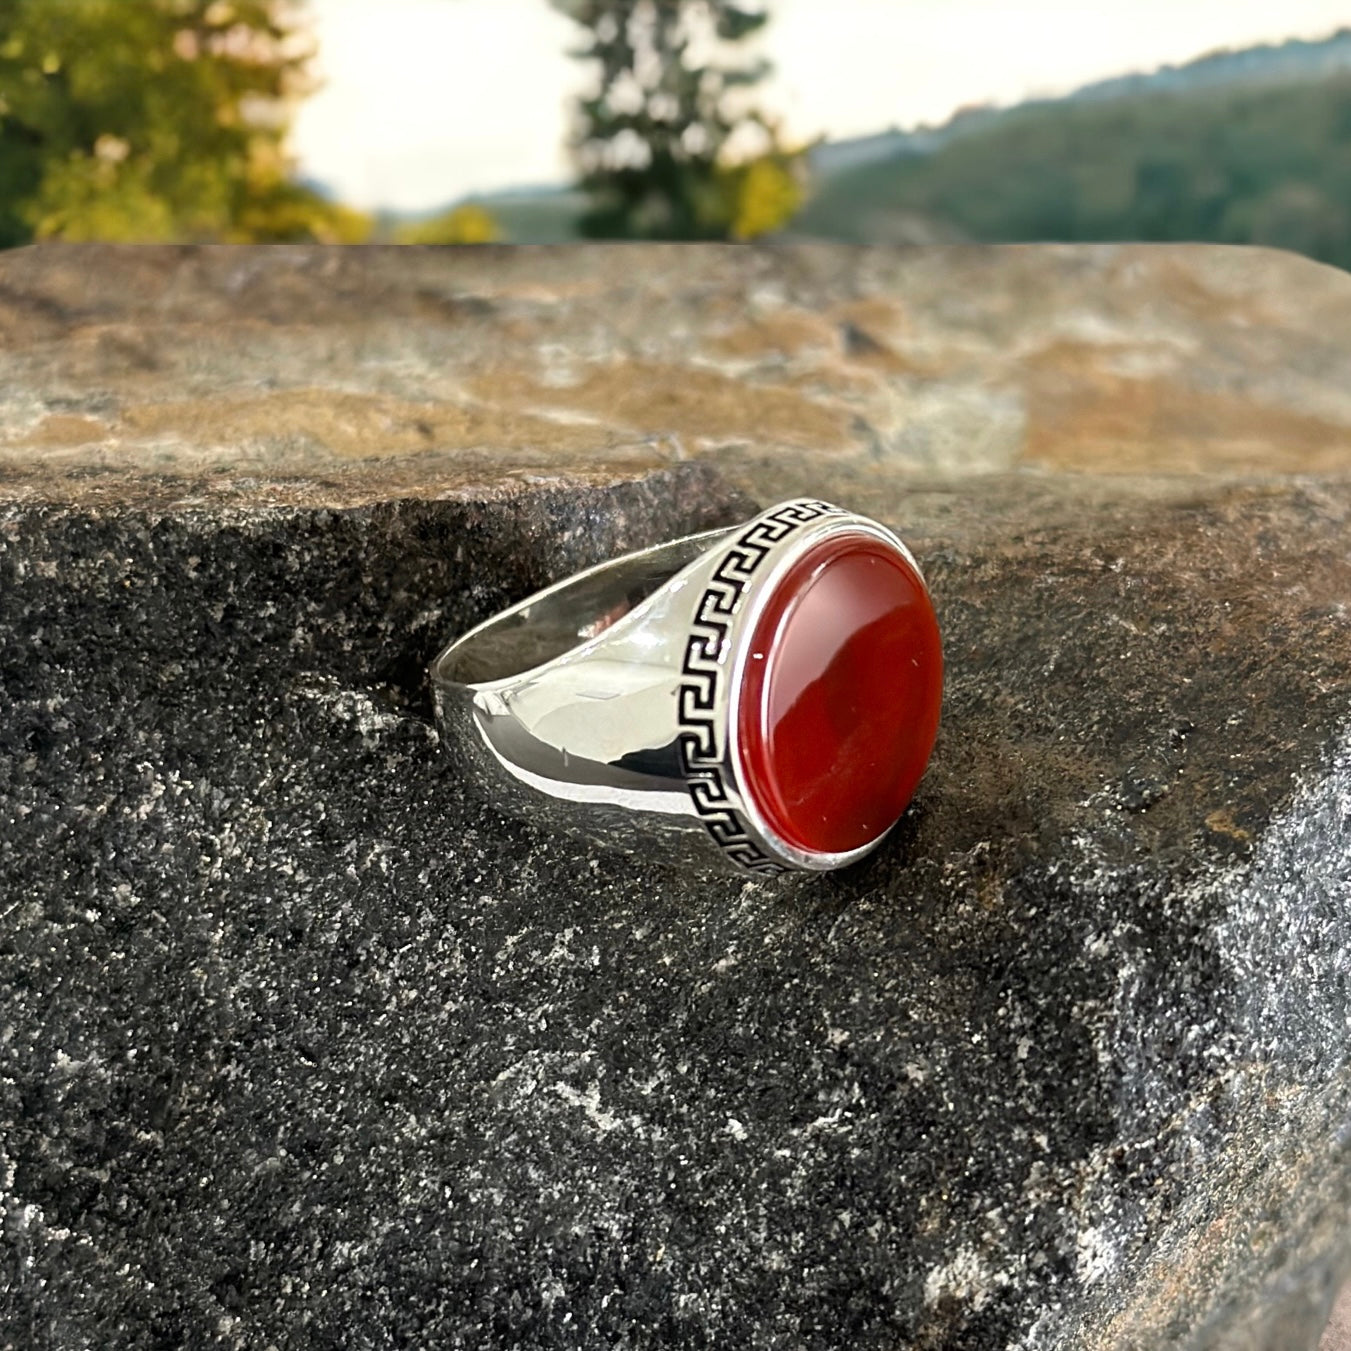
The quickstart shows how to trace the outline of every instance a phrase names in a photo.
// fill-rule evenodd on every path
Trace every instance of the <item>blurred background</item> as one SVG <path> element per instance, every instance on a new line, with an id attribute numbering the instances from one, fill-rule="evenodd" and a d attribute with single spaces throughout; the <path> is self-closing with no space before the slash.
<path id="1" fill-rule="evenodd" d="M 545 242 L 584 237 L 697 239 L 826 238 L 856 241 L 1201 240 L 1283 246 L 1341 266 L 1351 265 L 1351 26 L 1351 0 L 1097 0 L 1096 4 L 975 0 L 161 0 L 0 0 L 0 247 L 44 239 L 166 241 Z"/>

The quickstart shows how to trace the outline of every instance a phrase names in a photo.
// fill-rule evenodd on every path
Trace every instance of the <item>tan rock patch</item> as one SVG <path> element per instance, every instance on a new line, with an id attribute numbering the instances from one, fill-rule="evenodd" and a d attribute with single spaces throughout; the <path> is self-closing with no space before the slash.
<path id="1" fill-rule="evenodd" d="M 106 439 L 110 431 L 108 424 L 96 419 L 71 414 L 52 414 L 43 419 L 34 427 L 6 440 L 20 442 L 27 446 L 65 448 L 96 444 Z"/>
<path id="2" fill-rule="evenodd" d="M 560 388 L 542 386 L 534 376 L 499 367 L 477 378 L 468 387 L 487 404 L 566 408 L 604 418 L 616 431 L 631 435 L 675 434 L 690 443 L 720 444 L 742 441 L 810 447 L 826 451 L 845 450 L 852 444 L 849 410 L 820 403 L 789 387 L 748 383 L 711 370 L 633 360 L 588 369 L 578 383 Z"/>
<path id="3" fill-rule="evenodd" d="M 7 459 L 37 451 L 59 451 L 82 447 L 122 447 L 148 443 L 181 444 L 187 451 L 204 452 L 212 447 L 277 451 L 299 444 L 341 460 L 395 456 L 435 450 L 488 449 L 499 452 L 542 449 L 562 455 L 607 447 L 616 440 L 604 427 L 558 422 L 505 407 L 464 406 L 445 402 L 409 402 L 386 396 L 307 388 L 263 394 L 129 404 L 111 425 L 79 416 L 53 415 L 0 447 L 0 455 Z"/>
<path id="4" fill-rule="evenodd" d="M 904 307 L 899 302 L 878 296 L 871 296 L 845 302 L 832 308 L 831 314 L 838 321 L 851 323 L 866 331 L 878 341 L 889 343 L 895 343 L 905 336 L 911 327 Z"/>
<path id="5" fill-rule="evenodd" d="M 301 389 L 248 398 L 141 405 L 127 409 L 124 421 L 128 434 L 145 438 L 177 434 L 197 442 L 242 443 L 264 439 L 303 437 L 317 441 L 339 458 L 396 455 L 434 448 L 490 447 L 508 449 L 547 445 L 562 452 L 596 444 L 598 434 L 592 429 L 560 425 L 507 407 L 466 407 L 443 402 L 414 403 L 380 395 Z"/>
<path id="6" fill-rule="evenodd" d="M 1351 467 L 1351 428 L 1322 418 L 1221 390 L 1197 389 L 1175 378 L 1124 376 L 1105 369 L 1101 350 L 1068 343 L 1049 347 L 1028 365 L 1026 462 L 1054 469 L 1113 473 L 1196 472 L 1318 473 Z"/>
<path id="7" fill-rule="evenodd" d="M 737 326 L 710 339 L 710 345 L 714 350 L 739 359 L 754 359 L 773 356 L 795 358 L 809 352 L 838 353 L 841 347 L 840 336 L 835 326 L 823 317 L 802 311 L 787 310 L 769 315 L 760 320 Z"/>

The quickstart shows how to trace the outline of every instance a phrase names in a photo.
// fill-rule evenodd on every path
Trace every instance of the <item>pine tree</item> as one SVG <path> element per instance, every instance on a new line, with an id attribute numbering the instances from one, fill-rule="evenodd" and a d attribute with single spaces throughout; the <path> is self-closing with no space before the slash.
<path id="1" fill-rule="evenodd" d="M 553 0 L 555 6 L 587 30 L 587 44 L 571 54 L 598 65 L 597 92 L 581 101 L 574 148 L 591 205 L 581 220 L 581 233 L 594 237 L 693 239 L 747 237 L 781 225 L 801 201 L 803 157 L 782 147 L 775 123 L 747 103 L 747 93 L 771 68 L 763 58 L 744 64 L 720 64 L 718 54 L 762 29 L 768 12 L 720 0 Z M 757 141 L 759 154 L 754 158 L 736 150 Z"/>

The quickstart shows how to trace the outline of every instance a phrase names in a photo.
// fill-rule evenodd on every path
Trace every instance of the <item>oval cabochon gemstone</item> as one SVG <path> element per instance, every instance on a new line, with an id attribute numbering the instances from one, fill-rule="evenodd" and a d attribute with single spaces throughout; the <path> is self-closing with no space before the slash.
<path id="1" fill-rule="evenodd" d="M 931 599 L 917 571 L 901 553 L 869 535 L 843 535 L 821 542 L 789 569 L 767 599 L 752 633 L 741 686 L 738 720 L 739 755 L 743 786 L 771 830 L 786 842 L 810 853 L 842 853 L 868 844 L 893 825 L 911 799 L 928 762 L 938 728 L 942 683 L 942 647 Z"/>

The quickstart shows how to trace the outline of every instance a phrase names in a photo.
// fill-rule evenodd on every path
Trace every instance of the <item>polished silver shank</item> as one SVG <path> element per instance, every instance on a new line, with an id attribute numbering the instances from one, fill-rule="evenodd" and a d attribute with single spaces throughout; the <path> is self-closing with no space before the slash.
<path id="1" fill-rule="evenodd" d="M 909 555 L 897 538 L 876 523 L 821 502 L 801 500 L 780 504 L 741 526 L 685 538 L 599 565 L 535 594 L 465 634 L 441 653 L 431 671 L 439 725 L 447 745 L 487 798 L 510 812 L 620 848 L 653 851 L 675 861 L 763 875 L 838 867 L 870 851 L 878 841 L 844 855 L 806 854 L 771 831 L 746 792 L 736 730 L 745 651 L 761 607 L 785 571 L 805 552 L 841 532 L 872 535 Z"/>

